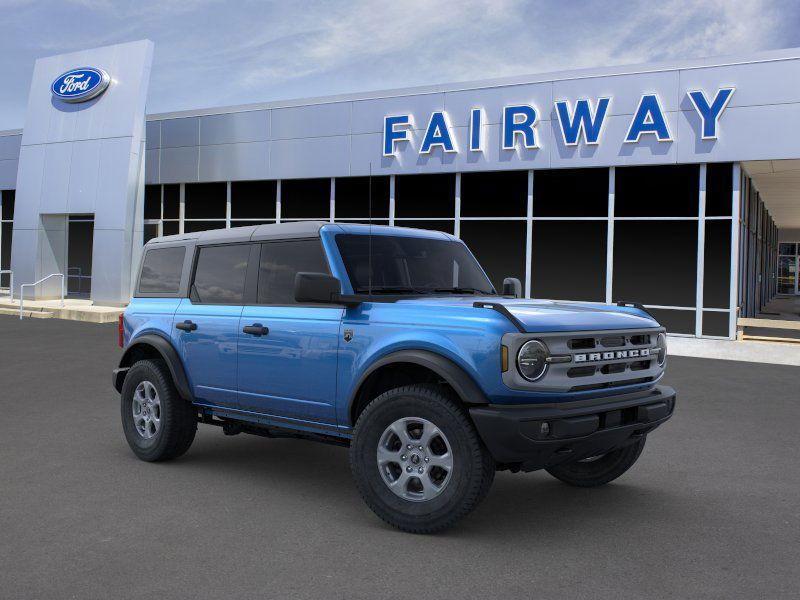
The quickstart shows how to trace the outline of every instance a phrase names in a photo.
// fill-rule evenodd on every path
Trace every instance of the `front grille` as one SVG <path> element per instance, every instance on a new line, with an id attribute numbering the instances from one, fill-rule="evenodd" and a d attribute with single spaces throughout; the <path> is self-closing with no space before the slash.
<path id="1" fill-rule="evenodd" d="M 511 388 L 560 392 L 581 391 L 655 382 L 661 375 L 664 369 L 658 365 L 658 356 L 655 346 L 662 327 L 645 330 L 584 331 L 572 333 L 506 334 L 503 344 L 509 346 L 509 354 L 513 359 L 512 366 L 502 377 Z M 547 345 L 551 356 L 557 358 L 548 365 L 545 376 L 533 384 L 523 379 L 516 369 L 516 357 L 521 344 L 531 339 L 538 339 Z"/>
<path id="2" fill-rule="evenodd" d="M 654 380 L 653 376 L 652 377 L 641 378 L 611 382 L 611 381 L 594 384 L 574 386 L 568 391 L 586 391 L 598 389 L 607 389 L 607 388 L 625 385 L 632 385 L 648 383 Z"/>
<path id="3" fill-rule="evenodd" d="M 625 346 L 626 340 L 625 336 L 615 336 L 613 337 L 606 337 L 600 338 L 600 345 L 607 348 L 615 348 Z"/>

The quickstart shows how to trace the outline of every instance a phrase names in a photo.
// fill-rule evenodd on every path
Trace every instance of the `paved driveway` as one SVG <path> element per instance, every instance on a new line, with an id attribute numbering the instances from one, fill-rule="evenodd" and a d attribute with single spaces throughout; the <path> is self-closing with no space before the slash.
<path id="1" fill-rule="evenodd" d="M 192 449 L 180 461 L 149 465 L 134 458 L 122 437 L 117 396 L 110 386 L 110 372 L 119 356 L 114 326 L 0 317 L 0 598 L 371 598 L 504 598 L 797 598 L 800 594 L 800 478 L 797 426 L 800 421 L 800 368 L 677 357 L 671 359 L 668 380 L 680 393 L 676 417 L 652 436 L 638 465 L 617 482 L 596 491 L 570 488 L 542 473 L 523 475 L 500 473 L 485 503 L 457 528 L 436 536 L 412 536 L 388 528 L 365 507 L 351 482 L 345 449 L 312 443 L 245 436 L 225 437 L 218 428 L 201 428 Z"/>

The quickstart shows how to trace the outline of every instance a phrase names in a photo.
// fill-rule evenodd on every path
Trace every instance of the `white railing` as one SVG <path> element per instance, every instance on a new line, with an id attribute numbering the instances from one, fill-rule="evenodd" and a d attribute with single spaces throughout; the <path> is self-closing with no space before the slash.
<path id="1" fill-rule="evenodd" d="M 63 273 L 53 273 L 33 283 L 25 284 L 20 285 L 20 319 L 23 319 L 24 287 L 34 287 L 53 277 L 61 277 L 61 306 L 64 307 L 65 287 L 65 279 Z"/>
<path id="2" fill-rule="evenodd" d="M 0 276 L 7 274 L 10 276 L 9 287 L 9 296 L 13 301 L 14 279 L 13 270 L 0 270 Z"/>

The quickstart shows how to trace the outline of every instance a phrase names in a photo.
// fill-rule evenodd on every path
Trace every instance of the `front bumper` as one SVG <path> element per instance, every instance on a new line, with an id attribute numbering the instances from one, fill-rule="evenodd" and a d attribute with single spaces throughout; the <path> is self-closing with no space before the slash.
<path id="1" fill-rule="evenodd" d="M 626 445 L 640 439 L 672 416 L 676 399 L 676 392 L 668 386 L 657 386 L 649 390 L 609 397 L 565 403 L 541 405 L 487 405 L 471 407 L 469 412 L 480 435 L 496 462 L 525 471 L 531 471 L 600 454 Z"/>

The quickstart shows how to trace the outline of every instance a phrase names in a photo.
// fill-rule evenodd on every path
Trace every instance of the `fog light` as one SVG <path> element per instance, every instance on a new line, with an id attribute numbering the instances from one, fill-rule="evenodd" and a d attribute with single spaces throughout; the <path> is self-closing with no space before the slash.
<path id="1" fill-rule="evenodd" d="M 545 422 L 543 422 L 540 427 L 540 432 L 543 436 L 547 436 L 550 432 L 550 428 L 549 423 Z"/>

